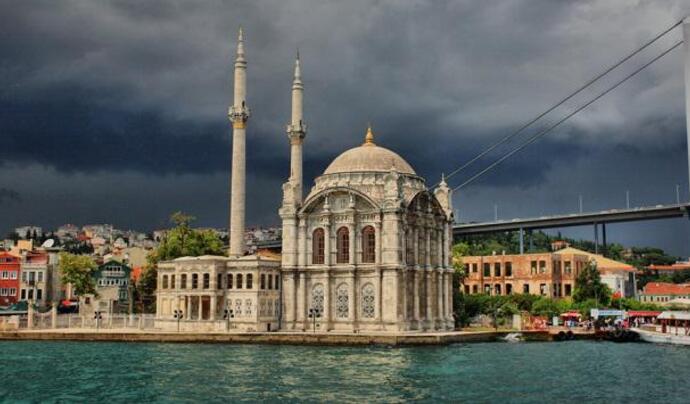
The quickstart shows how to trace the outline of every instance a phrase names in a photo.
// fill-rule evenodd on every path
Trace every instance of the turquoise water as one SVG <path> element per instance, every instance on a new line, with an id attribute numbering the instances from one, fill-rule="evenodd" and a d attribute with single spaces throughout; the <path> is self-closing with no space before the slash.
<path id="1" fill-rule="evenodd" d="M 393 348 L 379 347 L 318 347 L 246 345 L 113 343 L 41 342 L 0 342 L 0 400 L 7 402 L 25 401 L 98 402 L 193 402 L 198 401 L 225 402 L 241 400 L 258 401 L 373 401 L 396 402 L 409 400 L 471 402 L 648 402 L 652 401 L 683 402 L 690 400 L 690 348 L 643 344 L 578 341 L 558 343 L 490 343 L 462 344 L 444 347 Z"/>

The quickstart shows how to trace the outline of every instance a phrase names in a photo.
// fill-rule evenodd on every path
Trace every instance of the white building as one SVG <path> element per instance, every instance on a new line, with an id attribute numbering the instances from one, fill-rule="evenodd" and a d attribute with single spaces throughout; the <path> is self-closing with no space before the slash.
<path id="1" fill-rule="evenodd" d="M 299 57 L 296 62 L 292 91 L 292 116 L 287 131 L 291 147 L 290 179 L 283 185 L 283 201 L 279 212 L 282 220 L 282 260 L 258 255 L 245 256 L 245 139 L 249 110 L 246 105 L 246 60 L 240 31 L 235 70 L 235 97 L 229 115 L 233 128 L 230 241 L 229 257 L 184 257 L 158 265 L 157 326 L 170 329 L 220 330 L 225 327 L 249 330 L 308 330 L 316 322 L 321 331 L 341 330 L 422 331 L 453 329 L 450 255 L 452 214 L 451 191 L 443 180 L 434 192 L 427 189 L 425 182 L 403 158 L 388 149 L 376 145 L 371 128 L 367 131 L 364 144 L 344 152 L 330 164 L 303 200 L 302 146 L 306 133 L 302 112 L 303 89 Z M 180 322 L 175 317 L 176 309 L 183 312 Z M 225 321 L 222 317 L 227 313 L 231 318 Z"/>

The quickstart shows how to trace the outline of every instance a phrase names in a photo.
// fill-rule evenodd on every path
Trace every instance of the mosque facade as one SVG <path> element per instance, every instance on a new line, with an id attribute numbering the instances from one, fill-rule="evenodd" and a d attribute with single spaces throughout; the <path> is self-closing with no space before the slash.
<path id="1" fill-rule="evenodd" d="M 364 331 L 440 331 L 453 329 L 451 248 L 453 211 L 451 191 L 443 179 L 433 192 L 400 155 L 377 144 L 370 126 L 362 144 L 344 152 L 329 165 L 303 198 L 302 149 L 308 131 L 303 118 L 303 87 L 299 55 L 296 61 L 292 89 L 292 112 L 286 135 L 290 144 L 290 176 L 283 186 L 282 204 L 279 210 L 283 231 L 281 256 L 244 255 L 243 239 L 245 210 L 245 133 L 250 114 L 246 102 L 246 64 L 242 34 L 240 30 L 235 68 L 235 98 L 228 114 L 233 126 L 230 243 L 229 257 L 184 257 L 159 265 L 157 300 L 157 327 L 208 330 L 236 329 L 262 331 L 279 330 L 297 332 L 312 330 L 353 332 Z"/>

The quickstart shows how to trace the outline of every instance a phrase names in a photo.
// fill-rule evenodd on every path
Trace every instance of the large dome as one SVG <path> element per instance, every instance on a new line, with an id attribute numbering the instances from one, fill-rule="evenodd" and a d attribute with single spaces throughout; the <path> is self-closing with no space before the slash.
<path id="1" fill-rule="evenodd" d="M 324 172 L 324 175 L 340 173 L 363 172 L 388 172 L 394 167 L 399 173 L 416 175 L 414 169 L 401 157 L 396 153 L 388 149 L 375 145 L 373 141 L 373 135 L 369 127 L 364 145 L 347 150 L 333 160 Z"/>

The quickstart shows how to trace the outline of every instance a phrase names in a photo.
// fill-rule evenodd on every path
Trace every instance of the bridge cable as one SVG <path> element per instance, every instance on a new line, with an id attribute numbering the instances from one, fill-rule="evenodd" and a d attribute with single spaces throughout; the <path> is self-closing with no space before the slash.
<path id="1" fill-rule="evenodd" d="M 539 115 L 523 125 L 515 131 L 496 142 L 467 162 L 444 177 L 447 179 L 453 176 L 469 166 L 496 148 L 519 134 L 539 120 L 569 100 L 621 65 L 645 49 L 675 28 L 681 24 L 683 20 L 680 20 L 634 51 L 598 75 L 587 82 L 585 84 Z"/>
<path id="2" fill-rule="evenodd" d="M 466 186 L 516 153 L 520 151 L 540 138 L 576 114 L 601 98 L 652 64 L 682 44 L 684 42 L 681 40 L 671 47 L 618 82 L 614 85 L 591 100 L 546 129 L 534 135 L 519 146 L 506 154 L 481 171 L 470 178 L 453 189 L 455 191 Z"/>

